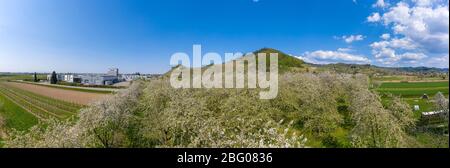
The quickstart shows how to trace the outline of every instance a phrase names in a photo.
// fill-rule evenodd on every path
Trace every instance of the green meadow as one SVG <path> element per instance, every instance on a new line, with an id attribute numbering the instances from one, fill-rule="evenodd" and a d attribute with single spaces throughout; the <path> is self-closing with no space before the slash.
<path id="1" fill-rule="evenodd" d="M 6 120 L 6 124 L 5 126 L 9 128 L 13 128 L 17 130 L 26 130 L 34 125 L 38 123 L 38 119 L 34 116 L 19 106 L 17 105 L 7 98 L 1 93 L 0 94 L 0 115 Z"/>
<path id="2" fill-rule="evenodd" d="M 447 96 L 448 96 L 449 90 L 449 83 L 447 82 L 388 82 L 386 83 L 382 83 L 380 87 L 375 90 L 379 92 L 380 93 L 384 94 L 388 93 L 406 98 L 419 98 L 423 95 L 426 94 L 431 97 L 435 95 L 436 93 L 440 92 Z"/>
<path id="3" fill-rule="evenodd" d="M 449 92 L 449 82 L 435 81 L 437 82 L 386 82 L 382 83 L 379 87 L 375 89 L 382 96 L 384 104 L 390 101 L 392 101 L 385 95 L 390 94 L 399 96 L 412 107 L 413 109 L 415 105 L 419 105 L 419 110 L 414 111 L 414 115 L 418 120 L 421 116 L 422 112 L 434 111 L 434 103 L 431 101 L 436 93 L 440 92 L 448 98 Z M 424 94 L 428 95 L 429 99 L 421 99 Z"/>
<path id="4" fill-rule="evenodd" d="M 389 83 L 383 83 L 381 86 L 381 88 L 431 88 L 440 87 L 444 87 L 448 88 L 449 87 L 449 83 L 448 81 L 446 82 L 401 82 L 393 83 L 395 82 Z"/>

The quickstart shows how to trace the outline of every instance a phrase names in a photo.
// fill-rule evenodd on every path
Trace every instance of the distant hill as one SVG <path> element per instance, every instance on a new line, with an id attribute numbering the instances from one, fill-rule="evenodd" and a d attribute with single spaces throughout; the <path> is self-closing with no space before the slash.
<path id="1" fill-rule="evenodd" d="M 423 74 L 444 73 L 448 73 L 450 69 L 446 68 L 417 67 L 384 67 L 367 64 L 348 64 L 344 63 L 326 64 L 314 64 L 305 62 L 298 58 L 289 55 L 281 51 L 271 48 L 263 48 L 253 52 L 256 56 L 259 53 L 265 53 L 269 56 L 270 53 L 278 53 L 279 71 L 281 73 L 289 71 L 290 72 L 315 72 L 332 71 L 338 73 L 351 73 L 349 74 L 361 73 L 370 75 L 377 74 L 387 75 L 406 74 Z M 268 56 L 266 61 L 268 64 L 270 58 Z M 166 73 L 166 74 L 170 73 L 173 69 Z M 204 68 L 212 65 L 208 65 L 203 67 Z"/>
<path id="2" fill-rule="evenodd" d="M 384 69 L 380 67 L 371 65 L 369 64 L 346 64 L 344 63 L 328 64 L 323 65 L 319 64 L 312 64 L 308 63 L 311 67 L 316 67 L 318 71 L 331 71 L 339 73 L 349 73 L 354 74 L 359 73 L 368 74 L 372 74 L 379 73 L 384 74 L 389 73 L 393 73 L 393 71 L 391 70 Z"/>
<path id="3" fill-rule="evenodd" d="M 391 68 L 389 67 L 385 69 L 390 69 L 399 71 L 410 72 L 427 73 L 444 73 L 449 72 L 449 69 L 447 68 L 443 68 L 425 67 L 401 67 Z"/>
<path id="4" fill-rule="evenodd" d="M 282 72 L 291 70 L 295 69 L 304 68 L 306 67 L 306 65 L 304 61 L 295 57 L 289 55 L 285 53 L 275 49 L 269 48 L 262 48 L 262 49 L 255 51 L 254 54 L 262 53 L 266 53 L 267 55 L 268 60 L 265 62 L 269 62 L 269 57 L 270 53 L 277 53 L 278 55 L 279 71 Z"/>
<path id="5" fill-rule="evenodd" d="M 449 73 L 448 68 L 416 67 L 383 67 L 367 64 L 349 64 L 341 63 L 321 65 L 306 63 L 309 65 L 313 67 L 317 67 L 319 70 L 324 71 L 332 71 L 340 73 L 356 73 L 373 74 L 377 73 L 382 74 L 421 74 L 444 73 Z"/>
<path id="6" fill-rule="evenodd" d="M 267 67 L 267 71 L 269 71 L 269 69 L 270 53 L 277 53 L 278 55 L 278 66 L 279 72 L 294 71 L 304 71 L 307 66 L 308 68 L 308 65 L 302 60 L 275 49 L 269 48 L 263 48 L 253 52 L 256 56 L 259 53 L 266 53 L 267 58 L 266 62 L 268 66 Z M 180 65 L 176 65 L 178 66 L 172 67 L 169 71 L 164 74 L 164 76 L 168 76 L 175 68 L 182 67 L 184 67 Z M 212 66 L 213 65 L 207 65 L 202 67 L 202 69 L 205 68 Z M 258 63 L 258 59 L 256 59 L 257 64 Z M 239 58 L 237 59 L 242 59 L 243 57 Z"/>

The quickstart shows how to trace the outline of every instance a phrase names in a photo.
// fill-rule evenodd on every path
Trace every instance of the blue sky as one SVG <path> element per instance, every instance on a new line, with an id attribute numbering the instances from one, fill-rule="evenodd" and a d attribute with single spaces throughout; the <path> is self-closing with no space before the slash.
<path id="1" fill-rule="evenodd" d="M 58 72 L 104 72 L 110 67 L 118 67 L 123 72 L 162 73 L 168 70 L 171 55 L 177 52 L 192 52 L 192 44 L 201 44 L 204 52 L 250 52 L 263 47 L 271 47 L 314 63 L 367 63 L 385 66 L 423 66 L 448 67 L 448 0 L 403 0 L 399 1 L 377 0 L 316 0 L 312 1 L 282 0 L 125 0 L 0 0 L 0 72 L 10 71 L 21 72 L 48 72 L 54 70 Z"/>

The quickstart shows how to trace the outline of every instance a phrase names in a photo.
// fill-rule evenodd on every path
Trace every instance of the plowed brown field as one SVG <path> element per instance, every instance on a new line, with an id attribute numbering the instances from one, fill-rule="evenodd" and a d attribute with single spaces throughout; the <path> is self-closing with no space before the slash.
<path id="1" fill-rule="evenodd" d="M 56 88 L 41 86 L 30 84 L 22 83 L 10 82 L 6 82 L 7 85 L 31 92 L 48 97 L 61 100 L 78 104 L 83 105 L 87 105 L 91 103 L 99 100 L 108 96 L 110 96 L 110 94 L 91 93 L 86 92 L 82 92 L 71 90 L 60 89 Z"/>

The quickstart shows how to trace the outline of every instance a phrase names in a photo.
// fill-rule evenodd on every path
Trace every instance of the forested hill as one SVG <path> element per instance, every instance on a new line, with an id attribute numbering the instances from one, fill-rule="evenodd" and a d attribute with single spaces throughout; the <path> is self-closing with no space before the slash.
<path id="1" fill-rule="evenodd" d="M 406 74 L 410 73 L 419 74 L 424 74 L 443 73 L 447 73 L 449 72 L 448 68 L 421 67 L 383 67 L 367 64 L 347 64 L 341 63 L 321 65 L 317 64 L 305 63 L 308 65 L 312 67 L 316 67 L 318 69 L 322 71 L 332 71 L 340 73 L 356 73 L 373 74 L 377 73 L 382 74 Z"/>
<path id="2" fill-rule="evenodd" d="M 320 72 L 329 71 L 339 73 L 348 73 L 352 74 L 361 73 L 370 75 L 377 74 L 387 75 L 388 74 L 392 75 L 395 74 L 410 74 L 408 73 L 420 74 L 449 73 L 449 68 L 420 67 L 384 67 L 367 64 L 348 64 L 344 63 L 322 64 L 315 64 L 306 62 L 298 58 L 289 55 L 281 51 L 271 48 L 263 48 L 253 52 L 256 56 L 259 53 L 267 53 L 267 66 L 269 62 L 269 57 L 268 57 L 270 53 L 278 53 L 279 72 L 293 72 L 291 71 L 300 72 Z M 167 74 L 169 74 L 173 68 L 180 66 L 174 66 Z"/>

